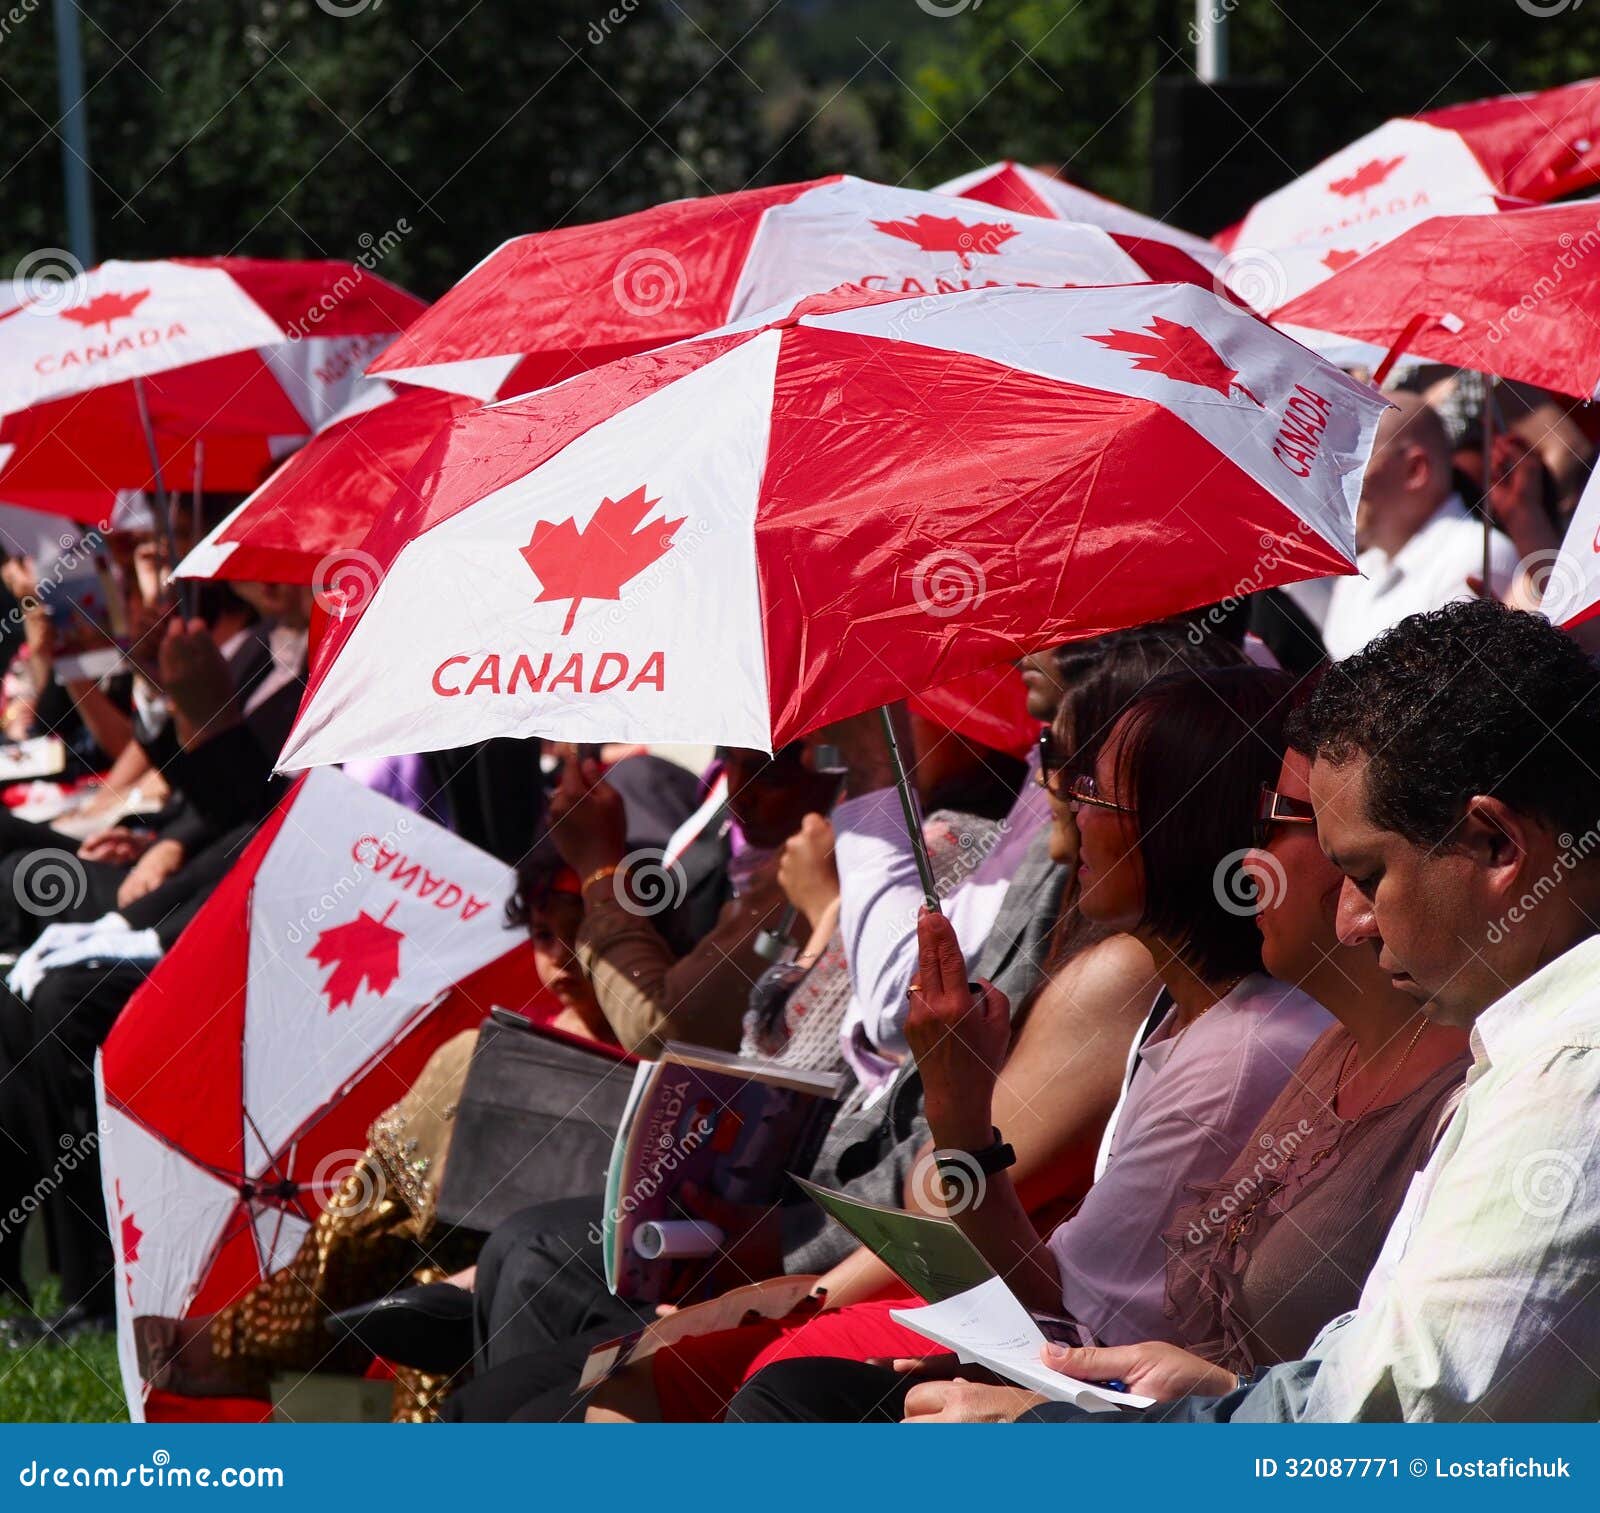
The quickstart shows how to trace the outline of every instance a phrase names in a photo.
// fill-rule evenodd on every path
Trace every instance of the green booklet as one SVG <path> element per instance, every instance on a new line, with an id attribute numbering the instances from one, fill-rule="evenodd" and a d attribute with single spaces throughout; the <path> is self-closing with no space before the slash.
<path id="1" fill-rule="evenodd" d="M 946 1218 L 937 1218 L 862 1201 L 795 1176 L 796 1184 L 890 1268 L 909 1287 L 929 1304 L 945 1301 L 992 1279 L 995 1273 L 955 1223 Z"/>

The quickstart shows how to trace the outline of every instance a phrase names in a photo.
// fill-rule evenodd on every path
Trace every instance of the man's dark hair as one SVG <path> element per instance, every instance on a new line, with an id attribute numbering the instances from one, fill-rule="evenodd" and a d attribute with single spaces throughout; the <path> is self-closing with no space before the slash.
<path id="1" fill-rule="evenodd" d="M 1407 618 L 1329 671 L 1289 725 L 1289 741 L 1306 756 L 1339 764 L 1361 755 L 1367 759 L 1368 819 L 1422 847 L 1444 844 L 1474 794 L 1494 797 L 1557 832 L 1579 835 L 1600 824 L 1600 675 L 1577 644 L 1540 615 L 1510 609 L 1493 600 L 1471 600 Z"/>
<path id="2" fill-rule="evenodd" d="M 1251 844 L 1261 786 L 1276 780 L 1285 747 L 1283 727 L 1295 684 L 1290 674 L 1247 665 L 1170 674 L 1151 684 L 1130 706 L 1118 755 L 1117 796 L 1135 809 L 1145 881 L 1144 923 L 1182 946 L 1183 959 L 1212 983 L 1260 970 L 1260 937 L 1240 864 Z"/>

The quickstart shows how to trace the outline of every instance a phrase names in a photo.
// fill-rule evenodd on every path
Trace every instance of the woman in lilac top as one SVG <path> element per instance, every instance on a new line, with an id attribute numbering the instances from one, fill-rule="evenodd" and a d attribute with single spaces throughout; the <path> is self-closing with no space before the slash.
<path id="1" fill-rule="evenodd" d="M 1164 1230 L 1187 1189 L 1224 1173 L 1313 1041 L 1333 1022 L 1314 999 L 1262 973 L 1251 878 L 1243 873 L 1260 787 L 1277 776 L 1291 683 L 1285 675 L 1252 667 L 1159 678 L 1107 730 L 1076 772 L 1058 768 L 1045 775 L 1055 802 L 1074 813 L 1080 837 L 1079 907 L 1086 916 L 1138 938 L 1152 954 L 1163 989 L 1152 1009 L 1150 1032 L 1131 1057 L 1125 1094 L 1106 1131 L 1094 1184 L 1076 1214 L 1041 1240 L 1004 1171 L 989 1108 L 1009 1038 L 1008 1005 L 991 987 L 969 996 L 958 947 L 941 917 L 926 914 L 920 922 L 921 974 L 906 1026 L 926 1087 L 926 1110 L 936 1143 L 957 1168 L 989 1168 L 976 1200 L 952 1216 L 1028 1308 L 1074 1319 L 1085 1336 L 1106 1344 L 1166 1336 Z"/>

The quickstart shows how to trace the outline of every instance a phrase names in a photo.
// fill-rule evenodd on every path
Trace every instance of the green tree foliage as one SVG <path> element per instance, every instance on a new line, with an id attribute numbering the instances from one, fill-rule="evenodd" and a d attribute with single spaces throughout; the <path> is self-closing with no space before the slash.
<path id="1" fill-rule="evenodd" d="M 936 46 L 911 69 L 903 104 L 908 154 L 930 181 L 965 171 L 1000 155 L 1059 165 L 1068 177 L 1135 205 L 1148 204 L 1153 85 L 1162 74 L 1193 74 L 1193 0 L 979 0 L 947 18 Z M 1281 161 L 1284 181 L 1385 119 L 1480 97 L 1549 87 L 1600 73 L 1600 12 L 1575 2 L 1549 17 L 1533 17 L 1512 0 L 1381 0 L 1348 7 L 1319 0 L 1214 0 L 1230 17 L 1231 73 L 1277 84 L 1284 92 L 1262 129 L 1268 148 Z"/>
<path id="2" fill-rule="evenodd" d="M 505 237 L 537 227 L 606 218 L 668 198 L 845 171 L 924 186 L 1002 156 L 1061 166 L 1070 177 L 1136 205 L 1148 204 L 1153 83 L 1193 68 L 1191 0 L 680 0 L 303 0 L 82 0 L 98 249 L 102 256 L 232 252 L 353 257 L 381 243 L 384 272 L 427 296 L 438 292 Z M 1579 3 L 1541 19 L 1508 0 L 1380 0 L 1368 9 L 1314 0 L 1230 0 L 1233 71 L 1283 87 L 1262 131 L 1286 178 L 1389 115 L 1600 73 L 1600 9 Z M 64 243 L 53 28 L 48 0 L 22 0 L 0 14 L 0 136 L 7 148 L 0 227 L 0 277 L 30 250 Z"/>
<path id="3" fill-rule="evenodd" d="M 424 294 L 435 294 L 507 235 L 569 221 L 597 220 L 665 199 L 741 187 L 760 176 L 770 155 L 762 89 L 742 60 L 753 38 L 740 39 L 761 12 L 752 0 L 614 0 L 534 0 L 308 0 L 82 0 L 98 253 L 102 256 L 220 253 L 354 257 L 374 242 L 395 243 L 381 270 Z M 43 2 L 0 39 L 0 137 L 9 148 L 1 242 L 10 267 L 29 249 L 63 242 L 53 25 Z"/>

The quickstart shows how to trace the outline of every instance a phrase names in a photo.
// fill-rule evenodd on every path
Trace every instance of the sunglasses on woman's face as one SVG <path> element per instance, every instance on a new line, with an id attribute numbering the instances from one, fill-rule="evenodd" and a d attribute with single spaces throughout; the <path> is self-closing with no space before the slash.
<path id="1" fill-rule="evenodd" d="M 1258 848 L 1266 848 L 1270 842 L 1274 827 L 1280 825 L 1315 825 L 1314 808 L 1309 801 L 1289 798 L 1263 784 L 1258 803 L 1255 824 L 1255 843 Z"/>
<path id="2" fill-rule="evenodd" d="M 1134 814 L 1133 809 L 1101 795 L 1092 774 L 1070 773 L 1068 756 L 1058 748 L 1048 727 L 1041 732 L 1039 744 L 1039 770 L 1037 781 L 1060 801 L 1086 807 L 1093 807 L 1124 814 Z"/>
<path id="3" fill-rule="evenodd" d="M 1067 754 L 1056 746 L 1050 727 L 1046 726 L 1041 731 L 1038 742 L 1038 770 L 1035 781 L 1042 787 L 1059 797 L 1061 793 L 1061 781 L 1067 765 Z"/>
<path id="4" fill-rule="evenodd" d="M 1071 777 L 1060 796 L 1067 802 L 1080 808 L 1088 807 L 1131 816 L 1136 812 L 1131 806 L 1125 805 L 1100 794 L 1093 774 L 1081 773 Z"/>

